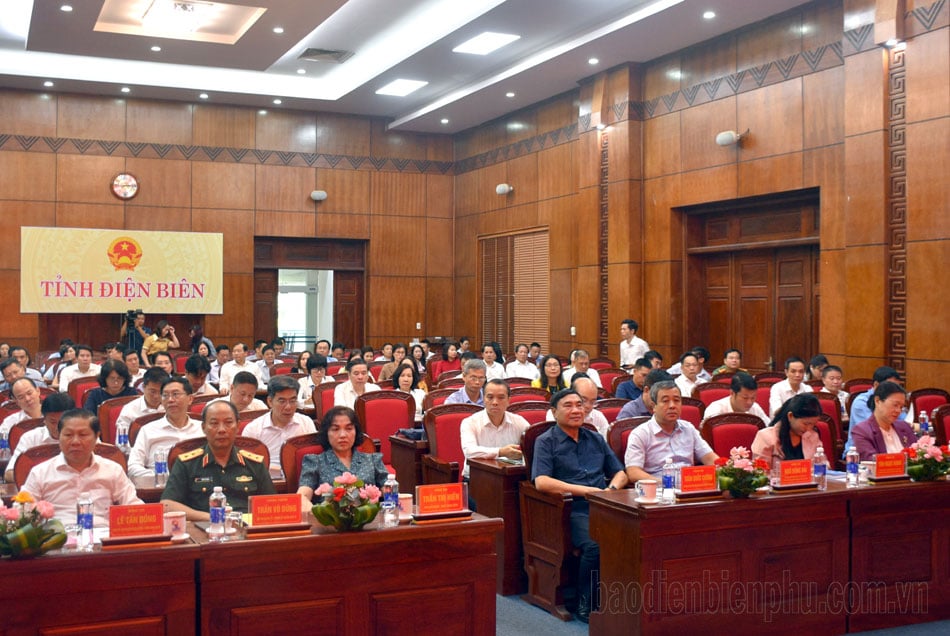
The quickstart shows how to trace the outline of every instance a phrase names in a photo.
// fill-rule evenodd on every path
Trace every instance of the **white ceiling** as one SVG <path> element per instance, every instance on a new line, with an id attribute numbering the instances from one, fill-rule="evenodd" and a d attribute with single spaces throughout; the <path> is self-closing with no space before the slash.
<path id="1" fill-rule="evenodd" d="M 101 14 L 140 16 L 153 0 L 4 0 L 0 17 L 0 87 L 116 95 L 124 85 L 132 97 L 200 102 L 199 93 L 207 93 L 209 103 L 350 113 L 390 119 L 394 129 L 453 134 L 575 87 L 584 78 L 624 62 L 644 62 L 803 4 L 800 0 L 225 0 L 228 4 L 266 9 L 233 45 L 93 30 Z M 484 57 L 451 52 L 454 47 L 486 30 L 521 35 L 519 40 Z M 374 91 L 395 78 L 426 80 L 428 85 L 406 97 L 378 96 Z M 341 64 L 298 60 L 301 51 L 310 48 L 344 49 L 355 54 Z M 701 16 L 708 9 L 718 14 L 710 21 Z M 599 59 L 597 66 L 587 63 L 592 56 Z M 55 83 L 49 90 L 43 87 L 45 80 Z M 60 10 L 68 2 L 72 12 Z"/>

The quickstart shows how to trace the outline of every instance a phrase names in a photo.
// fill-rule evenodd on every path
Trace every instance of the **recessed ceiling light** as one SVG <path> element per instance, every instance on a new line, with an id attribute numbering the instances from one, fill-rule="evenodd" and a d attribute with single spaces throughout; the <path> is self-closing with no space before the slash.
<path id="1" fill-rule="evenodd" d="M 73 7 L 71 5 L 65 4 L 60 6 L 60 10 L 64 12 L 71 12 L 73 11 Z"/>
<path id="2" fill-rule="evenodd" d="M 54 82 L 50 81 L 45 81 L 43 84 L 43 86 L 49 88 L 54 86 Z"/>
<path id="3" fill-rule="evenodd" d="M 273 33 L 278 34 L 283 34 L 284 32 L 284 28 L 279 26 L 272 28 Z"/>
<path id="4" fill-rule="evenodd" d="M 509 91 L 504 95 L 508 98 L 514 98 L 516 94 L 513 92 Z"/>
<path id="5" fill-rule="evenodd" d="M 445 118 L 442 118 L 441 120 L 441 124 L 446 125 L 449 123 L 449 119 Z"/>
<path id="6" fill-rule="evenodd" d="M 711 20 L 715 18 L 717 14 L 713 11 L 709 10 L 703 13 L 702 17 L 707 20 Z"/>
<path id="7" fill-rule="evenodd" d="M 205 100 L 209 98 L 208 94 L 206 93 L 200 93 L 198 97 L 199 97 L 199 99 Z"/>
<path id="8" fill-rule="evenodd" d="M 302 74 L 300 75 L 306 74 L 306 69 L 302 68 L 298 68 L 296 72 L 298 73 L 296 74 Z"/>
<path id="9" fill-rule="evenodd" d="M 159 52 L 163 49 L 160 46 L 156 45 L 155 45 L 150 48 L 150 50 L 153 52 Z"/>
<path id="10" fill-rule="evenodd" d="M 375 91 L 375 93 L 380 95 L 401 96 L 405 96 L 425 86 L 429 83 L 425 81 L 402 79 L 396 79 Z"/>
<path id="11" fill-rule="evenodd" d="M 272 103 L 276 105 L 280 105 L 282 104 L 282 100 L 278 98 L 274 98 Z"/>
<path id="12" fill-rule="evenodd" d="M 481 55 L 486 55 L 498 49 L 519 39 L 520 35 L 493 32 L 487 31 L 466 41 L 453 49 L 453 52 Z"/>
<path id="13" fill-rule="evenodd" d="M 119 90 L 123 93 L 128 93 L 132 90 L 128 87 L 123 87 Z"/>
<path id="14" fill-rule="evenodd" d="M 599 59 L 595 57 L 592 57 L 588 59 L 588 64 L 592 65 L 596 65 L 599 63 Z"/>

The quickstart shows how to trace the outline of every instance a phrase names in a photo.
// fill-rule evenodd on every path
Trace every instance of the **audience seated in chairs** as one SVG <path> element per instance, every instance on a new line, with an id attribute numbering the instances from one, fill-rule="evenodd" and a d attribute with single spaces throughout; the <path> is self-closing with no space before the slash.
<path id="1" fill-rule="evenodd" d="M 136 438 L 129 456 L 129 476 L 134 479 L 147 477 L 154 475 L 154 456 L 157 449 L 167 450 L 180 441 L 203 436 L 200 421 L 190 418 L 188 411 L 191 403 L 191 385 L 184 377 L 175 376 L 166 379 L 162 385 L 161 398 L 165 413 L 163 417 L 143 427 Z"/>
<path id="2" fill-rule="evenodd" d="M 58 443 L 59 435 L 59 421 L 63 413 L 76 407 L 71 397 L 63 393 L 56 392 L 46 397 L 42 402 L 41 409 L 42 418 L 37 419 L 41 423 L 25 431 L 15 440 L 14 435 L 19 432 L 18 428 L 33 420 L 26 420 L 16 425 L 11 429 L 10 442 L 12 453 L 5 475 L 6 482 L 14 482 L 14 470 L 19 456 L 31 448 L 42 445 Z"/>
<path id="3" fill-rule="evenodd" d="M 730 394 L 709 403 L 704 412 L 704 420 L 726 413 L 749 413 L 758 417 L 762 420 L 764 425 L 768 425 L 770 420 L 767 414 L 756 402 L 756 397 L 758 386 L 754 378 L 746 373 L 738 372 L 730 380 Z"/>
<path id="4" fill-rule="evenodd" d="M 261 440 L 267 446 L 270 457 L 270 469 L 272 477 L 277 478 L 280 474 L 280 447 L 287 439 L 301 435 L 316 432 L 313 420 L 309 417 L 296 411 L 299 386 L 297 380 L 285 374 L 270 377 L 267 386 L 267 400 L 270 410 L 247 424 L 241 432 L 243 436 Z"/>

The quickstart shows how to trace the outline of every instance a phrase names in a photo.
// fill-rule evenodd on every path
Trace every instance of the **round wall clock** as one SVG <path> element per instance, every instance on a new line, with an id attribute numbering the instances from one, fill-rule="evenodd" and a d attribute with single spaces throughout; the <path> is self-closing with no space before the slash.
<path id="1" fill-rule="evenodd" d="M 120 199 L 124 200 L 128 200 L 136 196 L 139 186 L 137 179 L 131 173 L 119 173 L 113 180 L 111 184 L 111 189 L 114 195 Z"/>

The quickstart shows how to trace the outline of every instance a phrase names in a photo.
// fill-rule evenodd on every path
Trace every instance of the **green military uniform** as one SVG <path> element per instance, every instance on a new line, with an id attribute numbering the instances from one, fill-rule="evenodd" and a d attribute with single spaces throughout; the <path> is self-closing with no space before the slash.
<path id="1" fill-rule="evenodd" d="M 177 501 L 195 510 L 209 512 L 209 498 L 215 486 L 221 486 L 230 506 L 236 511 L 249 512 L 248 497 L 255 495 L 275 494 L 276 492 L 263 456 L 233 447 L 227 465 L 223 468 L 217 463 L 207 445 L 179 455 L 172 469 L 161 498 Z"/>

